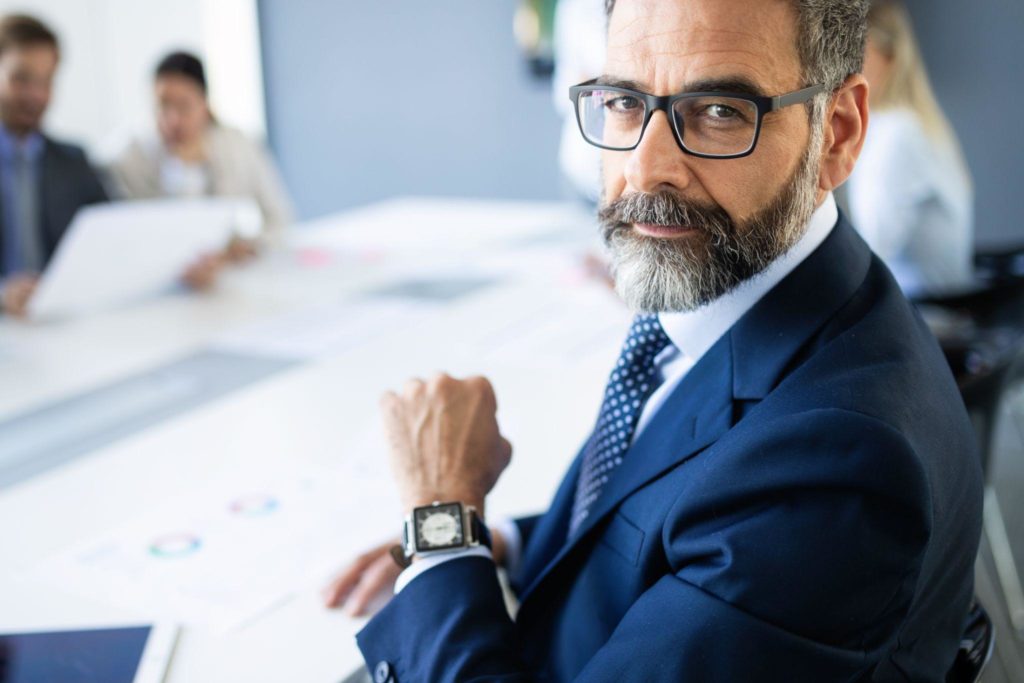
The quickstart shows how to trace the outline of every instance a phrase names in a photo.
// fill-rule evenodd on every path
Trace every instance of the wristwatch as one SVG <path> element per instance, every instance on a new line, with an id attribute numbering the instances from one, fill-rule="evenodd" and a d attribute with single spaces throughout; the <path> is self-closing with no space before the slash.
<path id="1" fill-rule="evenodd" d="M 443 502 L 435 501 L 431 505 L 414 508 L 404 521 L 403 527 L 402 544 L 394 546 L 391 550 L 392 558 L 402 567 L 408 567 L 414 555 L 427 556 L 483 545 L 490 548 L 491 542 L 490 533 L 473 506 L 465 506 L 460 502 Z"/>

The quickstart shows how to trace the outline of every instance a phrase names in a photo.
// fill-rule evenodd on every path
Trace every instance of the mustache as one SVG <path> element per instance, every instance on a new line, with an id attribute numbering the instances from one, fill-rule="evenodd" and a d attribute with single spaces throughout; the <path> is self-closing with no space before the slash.
<path id="1" fill-rule="evenodd" d="M 632 224 L 639 223 L 668 226 L 679 225 L 702 231 L 712 238 L 720 239 L 734 233 L 735 226 L 731 218 L 722 207 L 716 204 L 703 204 L 686 199 L 669 190 L 655 193 L 633 193 L 619 198 L 600 208 L 598 216 L 606 240 L 617 233 L 630 228 Z"/>

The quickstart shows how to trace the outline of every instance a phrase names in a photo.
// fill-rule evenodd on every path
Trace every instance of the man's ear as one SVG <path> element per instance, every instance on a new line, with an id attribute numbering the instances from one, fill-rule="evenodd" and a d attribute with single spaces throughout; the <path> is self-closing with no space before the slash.
<path id="1" fill-rule="evenodd" d="M 824 122 L 823 154 L 819 179 L 819 189 L 825 192 L 831 191 L 846 181 L 852 171 L 861 151 L 868 127 L 869 109 L 869 88 L 866 80 L 862 74 L 854 74 L 847 79 L 831 101 Z"/>

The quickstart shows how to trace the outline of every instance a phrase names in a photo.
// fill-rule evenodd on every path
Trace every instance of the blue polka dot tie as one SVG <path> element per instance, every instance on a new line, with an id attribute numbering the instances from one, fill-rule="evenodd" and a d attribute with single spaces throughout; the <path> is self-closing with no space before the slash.
<path id="1" fill-rule="evenodd" d="M 574 500 L 569 532 L 571 537 L 588 516 L 591 509 L 615 468 L 621 464 L 628 450 L 644 404 L 660 382 L 654 361 L 656 356 L 671 343 L 661 326 L 656 315 L 640 315 L 635 318 L 616 364 L 610 376 L 595 429 L 585 447 Z"/>

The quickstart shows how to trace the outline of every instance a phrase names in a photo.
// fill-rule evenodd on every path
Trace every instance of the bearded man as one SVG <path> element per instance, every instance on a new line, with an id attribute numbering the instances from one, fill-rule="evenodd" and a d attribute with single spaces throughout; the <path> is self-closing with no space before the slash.
<path id="1" fill-rule="evenodd" d="M 512 449 L 498 431 L 493 390 L 484 378 L 414 380 L 382 400 L 397 485 L 409 515 L 400 549 L 376 548 L 358 559 L 332 586 L 328 601 L 360 612 L 374 593 L 398 577 L 394 597 L 357 636 L 376 681 L 691 681 L 712 682 L 945 681 L 969 611 L 980 528 L 981 478 L 971 427 L 942 353 L 887 271 L 838 212 L 831 191 L 847 179 L 860 151 L 868 121 L 868 88 L 861 72 L 868 0 L 620 0 L 610 2 L 606 75 L 570 89 L 583 138 L 604 150 L 601 220 L 620 296 L 638 313 L 608 384 L 598 420 L 545 514 L 505 524 L 483 525 L 485 497 L 509 462 Z M 507 614 L 495 570 L 506 566 L 521 605 L 514 621 Z"/>

